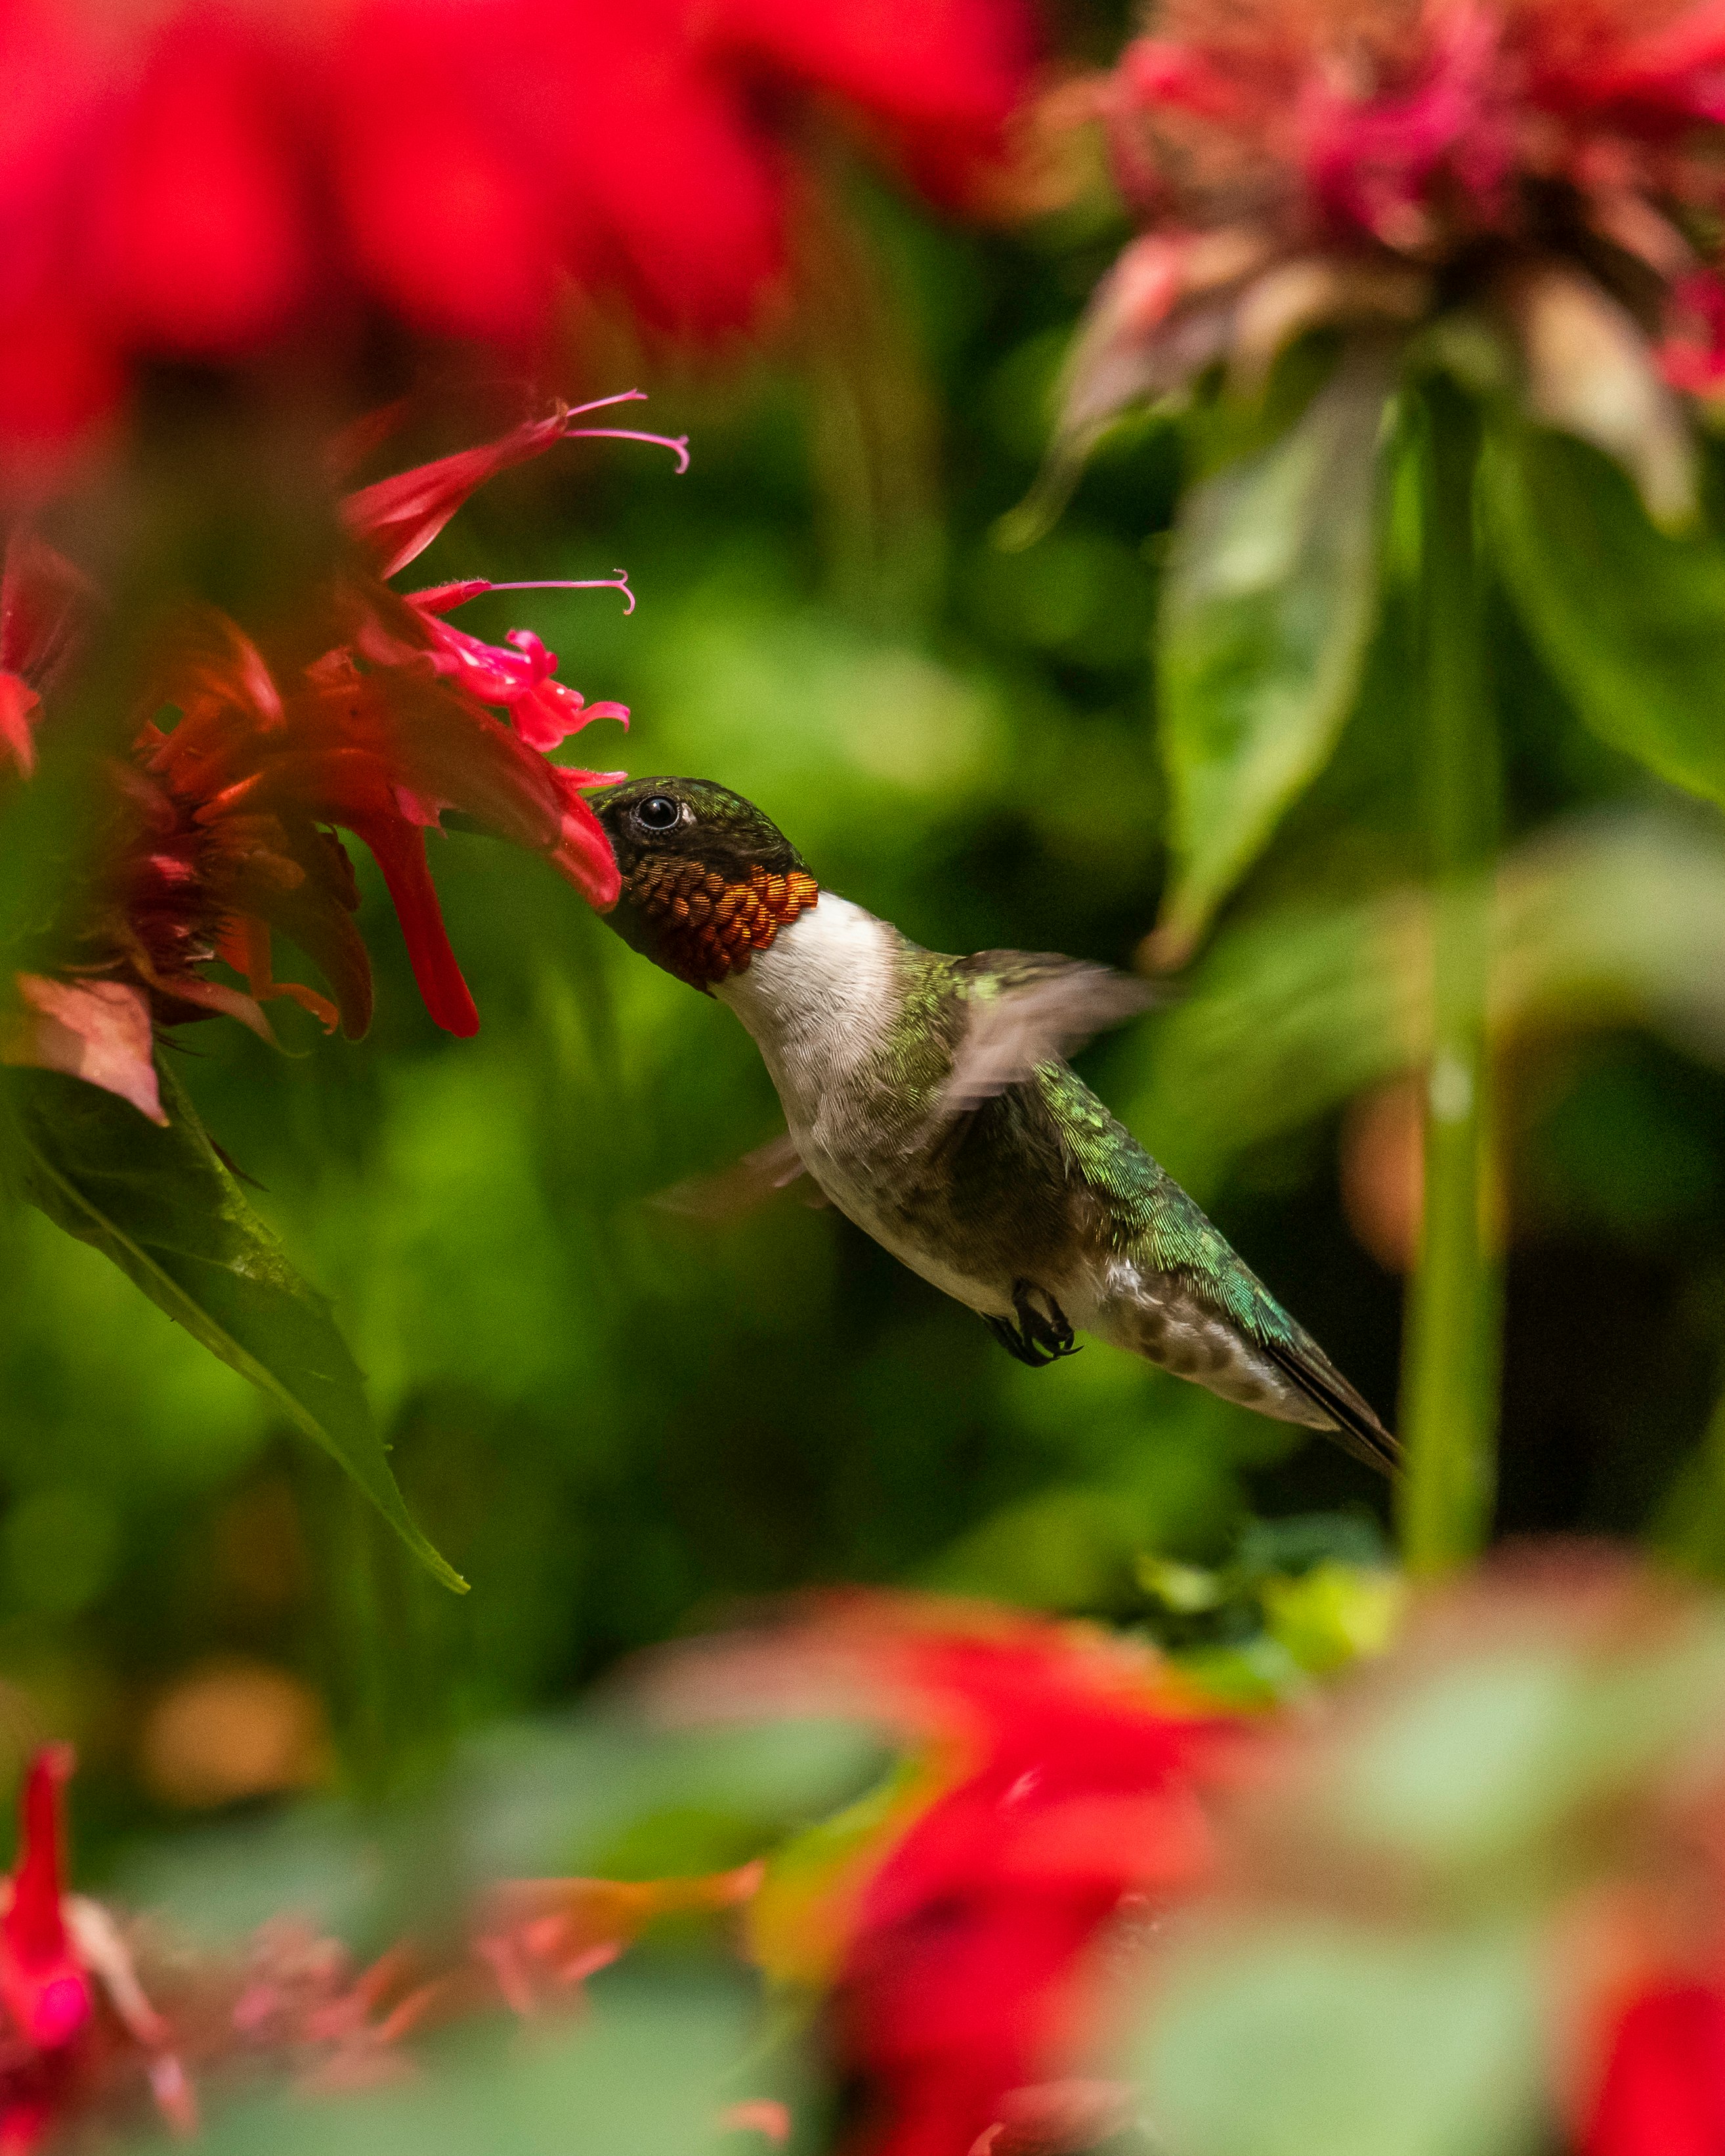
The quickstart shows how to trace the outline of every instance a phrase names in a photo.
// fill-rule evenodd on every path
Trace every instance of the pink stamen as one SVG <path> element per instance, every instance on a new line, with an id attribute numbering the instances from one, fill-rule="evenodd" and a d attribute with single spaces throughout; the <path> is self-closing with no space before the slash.
<path id="1" fill-rule="evenodd" d="M 507 592 L 558 589 L 616 589 L 624 595 L 626 600 L 625 614 L 630 614 L 635 610 L 636 600 L 628 580 L 628 572 L 619 570 L 610 578 L 576 580 L 572 579 L 527 580 L 485 584 L 483 588 L 491 592 Z"/>
<path id="2" fill-rule="evenodd" d="M 679 459 L 676 469 L 679 476 L 689 469 L 688 435 L 673 438 L 643 431 L 618 429 L 602 428 L 582 429 L 567 429 L 565 439 L 612 439 L 632 440 L 671 449 Z"/>
<path id="3" fill-rule="evenodd" d="M 614 393 L 569 409 L 565 416 L 572 418 L 622 403 L 634 401 L 648 401 L 648 393 L 636 388 L 620 393 Z"/>
<path id="4" fill-rule="evenodd" d="M 440 615 L 454 611 L 475 598 L 491 593 L 547 589 L 614 589 L 622 593 L 626 601 L 625 615 L 634 612 L 636 600 L 628 581 L 628 572 L 619 570 L 611 578 L 526 580 L 497 583 L 484 578 L 466 579 L 405 594 L 408 602 L 424 612 Z"/>

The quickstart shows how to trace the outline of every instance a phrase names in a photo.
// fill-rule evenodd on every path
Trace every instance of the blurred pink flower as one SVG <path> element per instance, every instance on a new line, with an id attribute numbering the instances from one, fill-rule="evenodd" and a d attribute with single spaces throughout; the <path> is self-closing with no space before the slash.
<path id="1" fill-rule="evenodd" d="M 151 2110 L 183 2138 L 199 2123 L 194 2078 L 244 2063 L 307 2094 L 339 2095 L 405 2078 L 420 2071 L 408 2040 L 430 2025 L 509 2011 L 526 2018 L 580 2008 L 587 1977 L 620 1957 L 646 1928 L 663 1917 L 721 1917 L 746 1902 L 759 1883 L 758 1865 L 708 1876 L 627 1881 L 581 1877 L 495 1881 L 457 1923 L 445 1923 L 434 1893 L 425 1912 L 435 1943 L 403 1938 L 362 1966 L 341 1943 L 287 1917 L 263 1924 L 238 1955 L 144 1928 L 136 1936 L 142 1974 L 122 1924 L 105 1905 L 66 1891 L 59 1798 L 74 1763 L 68 1747 L 46 1746 L 28 1763 L 22 1794 L 19 1859 L 0 1897 L 0 2156 L 135 2136 Z"/>
<path id="2" fill-rule="evenodd" d="M 1517 347 L 1534 416 L 1592 439 L 1631 468 L 1656 515 L 1680 516 L 1693 492 L 1666 383 L 1707 392 L 1725 377 L 1725 289 L 1719 285 L 1719 235 L 1725 198 L 1725 15 L 1706 0 L 1171 0 L 1080 106 L 1102 120 L 1118 184 L 1142 229 L 1098 290 L 1068 375 L 1064 439 L 1075 455 L 1125 406 L 1177 393 L 1218 362 L 1245 387 L 1257 383 L 1286 342 L 1330 322 L 1401 332 L 1462 300 L 1478 299 L 1501 321 Z"/>
<path id="3" fill-rule="evenodd" d="M 1632 198 L 1655 198 L 1676 213 L 1720 201 L 1722 185 L 1695 131 L 1725 121 L 1725 27 L 1705 1 L 1546 0 L 1262 0 L 1228 10 L 1209 0 L 1169 0 L 1151 33 L 1130 44 L 1104 97 L 1119 172 L 1130 199 L 1152 213 L 1175 205 L 1197 226 L 1247 210 L 1306 241 L 1371 242 L 1429 264 L 1445 259 L 1481 235 L 1524 239 L 1567 213 L 1621 244 L 1639 224 L 1646 251 L 1682 244 L 1675 230 L 1661 242 Z M 1573 190 L 1569 198 L 1541 201 L 1541 187 Z"/>

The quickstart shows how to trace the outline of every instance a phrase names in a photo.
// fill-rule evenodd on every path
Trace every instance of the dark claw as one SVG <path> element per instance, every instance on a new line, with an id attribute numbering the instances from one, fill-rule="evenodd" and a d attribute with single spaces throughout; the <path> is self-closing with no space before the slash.
<path id="1" fill-rule="evenodd" d="M 1019 1361 L 1033 1368 L 1045 1368 L 1053 1362 L 1078 1352 L 1071 1326 L 1055 1298 L 1022 1279 L 1014 1283 L 1013 1300 L 1019 1322 L 1016 1327 L 1004 1318 L 988 1317 L 985 1320 L 994 1337 Z M 1040 1296 L 1046 1309 L 1038 1309 L 1031 1297 Z"/>
<path id="2" fill-rule="evenodd" d="M 1073 1330 L 1059 1304 L 1051 1295 L 1022 1279 L 1014 1283 L 1014 1305 L 1024 1339 L 1045 1351 L 1049 1361 L 1078 1353 Z M 1032 1297 L 1040 1296 L 1046 1310 L 1038 1309 Z"/>
<path id="3" fill-rule="evenodd" d="M 1042 1368 L 1053 1358 L 1040 1351 L 1008 1319 L 989 1317 L 984 1321 L 993 1337 L 1015 1359 L 1032 1368 Z"/>

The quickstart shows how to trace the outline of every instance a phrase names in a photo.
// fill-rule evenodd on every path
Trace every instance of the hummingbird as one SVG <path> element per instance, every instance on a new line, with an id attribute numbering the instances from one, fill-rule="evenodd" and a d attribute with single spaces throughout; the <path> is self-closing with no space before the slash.
<path id="1" fill-rule="evenodd" d="M 1042 1368 L 1076 1352 L 1080 1329 L 1274 1419 L 1324 1430 L 1358 1459 L 1389 1471 L 1399 1456 L 1396 1440 L 1361 1394 L 1269 1292 L 1194 1203 L 1067 1065 L 1067 1053 L 1152 1000 L 1147 983 L 1060 954 L 992 950 L 960 957 L 922 949 L 891 923 L 820 885 L 793 845 L 758 808 L 711 781 L 662 776 L 614 784 L 588 796 L 610 841 L 622 880 L 609 922 L 630 947 L 679 979 L 729 1005 L 757 1042 L 783 1106 L 788 1132 L 708 1186 L 713 1211 L 809 1176 L 826 1200 L 915 1272 L 979 1315 L 1003 1347 L 1025 1365 Z"/>

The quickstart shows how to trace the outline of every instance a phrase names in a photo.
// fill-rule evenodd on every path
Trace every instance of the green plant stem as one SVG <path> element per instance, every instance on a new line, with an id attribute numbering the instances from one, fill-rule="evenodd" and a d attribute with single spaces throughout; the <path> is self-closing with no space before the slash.
<path id="1" fill-rule="evenodd" d="M 353 1482 L 314 1455 L 295 1459 L 296 1491 L 316 1575 L 310 1645 L 328 1708 L 339 1776 L 346 1794 L 364 1804 L 382 1804 L 424 1780 L 444 1763 L 452 1739 L 449 1656 L 435 1655 L 438 1634 L 448 1635 L 434 1599 L 422 1594 L 415 1562 Z"/>
<path id="2" fill-rule="evenodd" d="M 1671 1567 L 1715 1585 L 1725 1581 L 1725 1395 L 1717 1402 L 1697 1449 L 1676 1475 L 1652 1518 L 1645 1537 L 1653 1550 Z"/>
<path id="3" fill-rule="evenodd" d="M 1425 1101 L 1423 1233 L 1417 1269 L 1410 1285 L 1401 1409 L 1409 1461 L 1400 1508 L 1404 1558 L 1411 1572 L 1430 1577 L 1456 1568 L 1476 1552 L 1487 1533 L 1495 1479 L 1500 1281 L 1481 1213 L 1488 1147 L 1489 1080 L 1486 1034 L 1492 856 L 1497 836 L 1498 782 L 1496 737 L 1483 675 L 1474 511 L 1481 426 L 1473 403 L 1446 377 L 1434 377 L 1424 388 L 1422 588 L 1427 810 L 1433 895 L 1434 947 L 1432 1055 Z"/>

